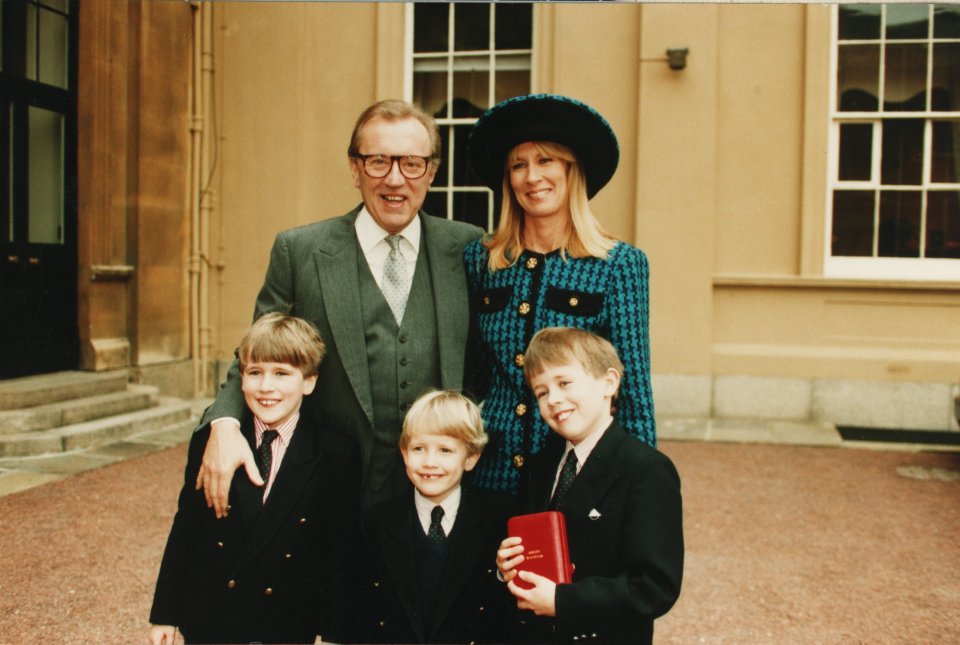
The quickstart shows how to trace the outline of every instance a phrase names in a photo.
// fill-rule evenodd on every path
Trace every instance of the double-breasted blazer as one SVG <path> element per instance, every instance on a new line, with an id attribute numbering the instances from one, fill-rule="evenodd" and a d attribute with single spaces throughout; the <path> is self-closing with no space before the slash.
<path id="1" fill-rule="evenodd" d="M 327 347 L 326 355 L 319 368 L 317 385 L 313 394 L 305 398 L 303 412 L 354 436 L 360 447 L 364 486 L 373 452 L 373 404 L 360 298 L 358 259 L 363 259 L 357 243 L 355 221 L 362 205 L 342 216 L 283 231 L 276 236 L 264 282 L 256 301 L 254 319 L 266 313 L 279 311 L 306 319 L 317 326 Z M 447 389 L 462 388 L 469 324 L 469 301 L 463 263 L 463 251 L 466 244 L 481 235 L 480 229 L 469 224 L 433 217 L 420 212 L 422 226 L 421 252 L 426 252 L 429 261 L 435 302 L 440 382 L 435 386 Z M 244 408 L 238 364 L 235 360 L 215 401 L 205 412 L 201 424 L 222 417 L 238 418 Z"/>
<path id="2" fill-rule="evenodd" d="M 220 642 L 313 643 L 316 634 L 335 642 L 351 635 L 345 620 L 351 615 L 354 583 L 350 569 L 355 558 L 359 532 L 359 453 L 354 440 L 320 426 L 302 414 L 265 503 L 262 488 L 254 486 L 240 469 L 231 483 L 229 516 L 219 519 L 206 505 L 202 491 L 195 490 L 195 483 L 209 431 L 208 425 L 193 435 L 190 445 L 184 483 L 179 497 L 178 508 L 163 556 L 150 615 L 150 623 L 178 626 L 188 642 L 216 643 Z M 252 416 L 246 415 L 241 426 L 245 438 L 254 445 Z"/>
<path id="3" fill-rule="evenodd" d="M 448 539 L 449 548 L 440 586 L 435 592 L 435 614 L 428 622 L 423 619 L 415 531 L 422 531 L 411 492 L 377 504 L 364 513 L 365 548 L 361 557 L 363 575 L 360 601 L 363 626 L 361 643 L 509 643 L 510 619 L 515 602 L 505 585 L 496 578 L 495 556 L 500 542 L 506 535 L 506 521 L 515 503 L 512 497 L 464 485 L 459 509 Z"/>
<path id="4" fill-rule="evenodd" d="M 684 552 L 681 496 L 679 475 L 668 457 L 631 436 L 614 420 L 586 460 L 566 496 L 564 510 L 570 556 L 575 567 L 572 583 L 556 587 L 556 619 L 544 620 L 527 617 L 543 642 L 589 641 L 599 643 L 634 645 L 652 642 L 653 621 L 672 607 L 680 593 Z M 543 451 L 530 462 L 527 504 L 530 512 L 547 510 L 566 441 L 552 433 Z"/>

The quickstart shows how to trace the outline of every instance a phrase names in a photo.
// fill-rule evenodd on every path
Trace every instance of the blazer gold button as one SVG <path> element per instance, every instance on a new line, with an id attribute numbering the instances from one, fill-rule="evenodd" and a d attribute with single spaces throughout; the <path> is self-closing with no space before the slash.
<path id="1" fill-rule="evenodd" d="M 514 466 L 519 469 L 523 467 L 524 463 L 524 459 L 523 455 L 519 454 L 515 454 L 512 459 Z"/>
<path id="2" fill-rule="evenodd" d="M 526 413 L 527 409 L 527 407 L 524 403 L 520 403 L 515 407 L 515 412 L 517 416 L 522 416 Z"/>
<path id="3" fill-rule="evenodd" d="M 228 512 L 232 510 L 232 506 L 231 505 L 227 505 L 226 507 L 226 511 Z"/>
<path id="4" fill-rule="evenodd" d="M 381 620 L 379 621 L 378 622 L 378 626 L 381 628 L 385 627 L 385 621 Z"/>
<path id="5" fill-rule="evenodd" d="M 298 523 L 302 525 L 306 523 L 307 521 L 308 520 L 304 517 L 301 517 L 298 522 Z"/>
<path id="6" fill-rule="evenodd" d="M 284 556 L 285 559 L 291 559 L 292 557 L 292 553 L 286 553 Z"/>
<path id="7" fill-rule="evenodd" d="M 530 257 L 526 262 L 526 268 L 531 270 L 537 267 L 538 263 L 538 258 L 534 257 Z"/>
<path id="8" fill-rule="evenodd" d="M 224 547 L 224 543 L 222 541 L 218 541 L 217 543 L 217 547 L 219 548 L 223 548 Z"/>
<path id="9" fill-rule="evenodd" d="M 228 581 L 227 586 L 229 589 L 233 589 L 237 586 L 237 582 L 236 581 L 232 579 Z"/>
<path id="10" fill-rule="evenodd" d="M 571 307 L 575 307 L 578 306 L 579 302 L 578 298 L 576 297 L 572 297 L 569 299 L 569 303 Z"/>
<path id="11" fill-rule="evenodd" d="M 518 311 L 521 316 L 525 316 L 530 312 L 531 306 L 528 302 L 523 302 L 518 306 Z"/>
<path id="12" fill-rule="evenodd" d="M 269 587 L 265 589 L 264 594 L 267 596 L 271 596 L 273 595 L 273 591 L 271 587 L 270 589 Z"/>
<path id="13" fill-rule="evenodd" d="M 374 581 L 373 583 L 373 587 L 375 588 L 379 588 L 380 584 L 380 581 Z"/>
<path id="14" fill-rule="evenodd" d="M 491 302 L 491 300 L 489 296 L 484 296 L 483 299 L 483 304 L 489 306 Z"/>
<path id="15" fill-rule="evenodd" d="M 523 367 L 524 363 L 524 354 L 520 353 L 515 356 L 515 365 L 518 367 Z"/>

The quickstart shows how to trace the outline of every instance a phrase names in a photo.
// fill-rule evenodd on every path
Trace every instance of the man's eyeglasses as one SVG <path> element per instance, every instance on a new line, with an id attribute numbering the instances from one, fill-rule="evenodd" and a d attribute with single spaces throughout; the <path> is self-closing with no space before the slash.
<path id="1" fill-rule="evenodd" d="M 353 157 L 362 160 L 364 169 L 367 175 L 372 178 L 382 178 L 388 175 L 396 161 L 402 175 L 409 179 L 417 179 L 423 177 L 426 173 L 430 163 L 430 157 L 424 157 L 411 155 L 399 156 L 376 154 L 365 155 L 357 154 Z"/>

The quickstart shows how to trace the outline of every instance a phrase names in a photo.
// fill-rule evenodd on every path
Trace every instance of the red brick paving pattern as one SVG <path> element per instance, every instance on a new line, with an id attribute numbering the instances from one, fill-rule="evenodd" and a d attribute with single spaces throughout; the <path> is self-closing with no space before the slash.
<path id="1" fill-rule="evenodd" d="M 960 478 L 960 454 L 922 453 L 664 441 L 660 447 L 676 461 L 683 483 L 687 562 L 682 596 L 673 611 L 656 623 L 656 643 L 960 643 Z M 0 499 L 0 643 L 145 643 L 148 613 L 156 571 L 172 517 L 185 459 L 184 446 L 85 473 Z M 898 466 L 908 475 L 934 474 L 934 479 L 921 480 L 898 475 Z"/>

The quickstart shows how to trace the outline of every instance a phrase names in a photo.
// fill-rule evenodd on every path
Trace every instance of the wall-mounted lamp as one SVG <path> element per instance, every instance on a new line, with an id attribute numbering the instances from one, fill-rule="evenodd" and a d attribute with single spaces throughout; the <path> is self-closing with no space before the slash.
<path id="1" fill-rule="evenodd" d="M 687 56 L 689 52 L 689 48 L 671 48 L 666 50 L 667 56 L 668 67 L 673 70 L 681 70 L 685 68 L 687 64 Z"/>

